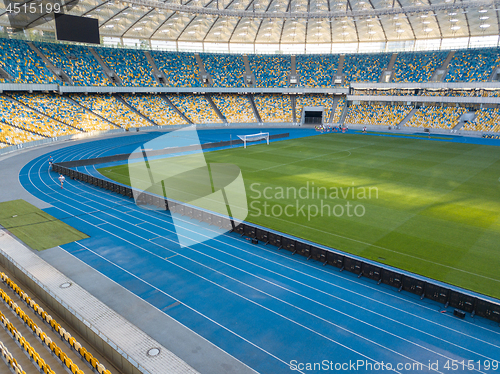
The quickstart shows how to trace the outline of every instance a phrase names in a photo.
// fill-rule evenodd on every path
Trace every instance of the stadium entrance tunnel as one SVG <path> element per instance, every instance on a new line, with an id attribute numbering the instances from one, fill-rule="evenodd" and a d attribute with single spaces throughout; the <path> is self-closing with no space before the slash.
<path id="1" fill-rule="evenodd" d="M 306 110 L 304 116 L 304 124 L 322 124 L 323 122 L 323 111 L 316 111 Z"/>

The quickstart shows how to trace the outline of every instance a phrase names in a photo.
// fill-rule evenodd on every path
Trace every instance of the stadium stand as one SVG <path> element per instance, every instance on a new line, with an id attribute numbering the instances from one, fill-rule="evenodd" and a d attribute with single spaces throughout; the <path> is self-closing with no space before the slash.
<path id="1" fill-rule="evenodd" d="M 177 95 L 168 95 L 169 100 L 188 118 L 195 124 L 214 123 L 222 123 L 222 121 L 212 107 L 208 101 L 203 95 L 183 94 Z"/>
<path id="2" fill-rule="evenodd" d="M 339 60 L 339 55 L 335 55 L 296 55 L 296 70 L 299 77 L 299 82 L 298 86 L 307 87 L 331 87 L 333 77 L 337 72 L 337 68 Z"/>
<path id="3" fill-rule="evenodd" d="M 383 69 L 387 66 L 392 55 L 388 53 L 374 53 L 372 54 L 350 54 L 346 55 L 343 71 L 345 75 L 345 82 L 378 82 Z"/>
<path id="4" fill-rule="evenodd" d="M 333 123 L 339 123 L 341 115 L 344 109 L 346 104 L 346 100 L 345 97 L 341 97 L 333 114 L 332 124 Z"/>
<path id="5" fill-rule="evenodd" d="M 10 145 L 16 145 L 28 142 L 44 139 L 42 136 L 8 125 L 4 123 L 0 122 L 0 141 L 4 142 Z"/>
<path id="6" fill-rule="evenodd" d="M 255 78 L 255 87 L 287 87 L 287 81 L 291 66 L 290 56 L 286 55 L 271 55 L 267 56 L 261 55 L 249 55 L 248 57 L 251 70 L 253 71 Z"/>
<path id="7" fill-rule="evenodd" d="M 62 122 L 78 128 L 86 132 L 99 131 L 103 131 L 115 128 L 114 126 L 81 107 L 74 104 L 66 97 L 55 94 L 41 94 L 13 93 L 10 96 L 26 105 Z"/>
<path id="8" fill-rule="evenodd" d="M 100 374 L 112 374 L 65 329 L 49 314 L 41 307 L 4 273 L 1 271 L 0 276 L 2 280 L 13 292 L 17 294 L 27 307 L 41 319 L 46 326 L 59 335 L 61 339 L 68 343 L 72 352 L 76 353 L 79 358 L 87 362 Z M 42 330 L 4 290 L 0 289 L 0 294 L 3 300 L 32 331 L 73 374 L 84 374 L 84 371 L 79 369 L 76 363 Z M 30 353 L 44 373 L 53 373 L 50 368 L 40 356 L 33 351 L 30 345 L 24 338 L 16 336 L 19 332 L 13 327 L 11 332 L 21 344 L 24 349 Z M 5 325 L 6 318 L 3 316 L 2 321 Z"/>
<path id="9" fill-rule="evenodd" d="M 366 104 L 361 104 L 357 105 L 351 105 L 348 109 L 345 121 L 346 124 L 364 124 L 373 125 L 396 126 L 408 115 L 413 108 L 409 106 L 395 105 L 386 105 L 376 104 L 372 105 Z"/>
<path id="10" fill-rule="evenodd" d="M 419 108 L 412 117 L 405 125 L 409 127 L 437 128 L 446 129 L 451 129 L 458 124 L 461 115 L 468 111 L 462 107 L 450 107 L 430 106 Z"/>
<path id="11" fill-rule="evenodd" d="M 292 105 L 289 95 L 283 95 L 263 94 L 254 96 L 254 101 L 260 116 L 263 122 L 293 122 Z"/>
<path id="12" fill-rule="evenodd" d="M 463 130 L 475 131 L 490 132 L 500 132 L 500 108 L 482 108 L 476 111 L 476 118 L 472 122 L 464 123 Z"/>
<path id="13" fill-rule="evenodd" d="M 394 71 L 393 80 L 395 82 L 428 82 L 431 78 L 437 68 L 441 66 L 446 58 L 448 53 L 447 51 L 440 51 L 438 52 L 423 52 L 399 53 L 396 59 L 393 70 Z"/>
<path id="14" fill-rule="evenodd" d="M 212 99 L 221 112 L 229 123 L 253 123 L 257 122 L 251 104 L 249 100 L 246 96 L 242 95 L 222 94 L 217 95 L 213 95 Z"/>
<path id="15" fill-rule="evenodd" d="M 500 65 L 500 48 L 484 48 L 482 49 L 473 49 L 456 51 L 449 65 L 449 71 L 445 79 L 446 82 L 487 82 L 494 68 Z"/>
<path id="16" fill-rule="evenodd" d="M 151 126 L 152 124 L 146 120 L 116 98 L 110 95 L 85 95 L 75 94 L 69 96 L 74 100 L 83 106 L 100 116 L 117 125 L 126 129 L 133 127 L 138 127 Z"/>
<path id="17" fill-rule="evenodd" d="M 151 54 L 159 70 L 164 73 L 168 81 L 167 85 L 177 87 L 201 87 L 201 82 L 199 78 L 199 70 L 195 56 L 191 53 L 179 53 L 155 51 L 150 51 Z"/>
<path id="18" fill-rule="evenodd" d="M 38 113 L 31 109 L 29 109 L 22 105 L 9 99 L 5 96 L 0 96 L 0 120 L 25 130 L 47 137 L 56 137 L 64 135 L 68 135 L 78 133 L 78 130 Z"/>
<path id="19" fill-rule="evenodd" d="M 108 48 L 95 48 L 95 50 L 106 64 L 119 76 L 124 86 L 159 86 L 153 76 L 152 69 L 143 51 L 139 50 L 118 49 Z"/>
<path id="20" fill-rule="evenodd" d="M 74 85 L 95 86 L 105 86 L 113 84 L 105 76 L 100 65 L 96 60 L 92 54 L 86 47 L 77 45 L 34 42 L 39 49 L 49 60 L 53 65 L 63 70 L 72 80 Z"/>
<path id="21" fill-rule="evenodd" d="M 214 87 L 247 87 L 244 80 L 245 72 L 245 68 L 243 58 L 241 55 L 234 54 L 199 54 L 204 64 L 205 68 L 212 78 Z"/>
<path id="22" fill-rule="evenodd" d="M 161 126 L 187 124 L 185 119 L 180 116 L 178 112 L 173 109 L 166 101 L 157 95 L 137 94 L 135 95 L 129 94 L 127 95 L 122 95 L 122 97 L 126 102 L 155 123 Z"/>
<path id="23" fill-rule="evenodd" d="M 304 107 L 318 107 L 322 106 L 324 109 L 324 113 L 325 117 L 322 119 L 325 121 L 331 116 L 331 112 L 333 104 L 333 98 L 332 96 L 317 94 L 311 94 L 309 95 L 298 95 L 296 99 L 296 113 L 297 121 L 301 122 L 302 113 Z"/>
<path id="24" fill-rule="evenodd" d="M 34 84 L 49 83 L 57 83 L 62 84 L 48 69 L 45 64 L 37 54 L 29 46 L 26 42 L 15 39 L 6 39 L 0 38 L 0 66 L 13 77 L 13 83 L 30 83 Z"/>

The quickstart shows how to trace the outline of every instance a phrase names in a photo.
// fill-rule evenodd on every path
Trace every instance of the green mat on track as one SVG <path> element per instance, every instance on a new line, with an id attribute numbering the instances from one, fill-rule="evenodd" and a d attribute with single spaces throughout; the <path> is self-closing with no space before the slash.
<path id="1" fill-rule="evenodd" d="M 0 224 L 21 240 L 31 248 L 39 251 L 83 239 L 88 238 L 88 236 L 23 200 L 15 200 L 1 203 L 0 204 Z"/>

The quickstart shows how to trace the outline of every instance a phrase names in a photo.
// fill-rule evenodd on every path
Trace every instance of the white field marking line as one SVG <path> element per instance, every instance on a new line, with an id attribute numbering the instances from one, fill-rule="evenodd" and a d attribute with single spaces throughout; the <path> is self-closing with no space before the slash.
<path id="1" fill-rule="evenodd" d="M 281 263 L 275 262 L 252 253 L 244 250 L 231 244 L 213 238 L 213 240 L 232 247 L 238 250 L 245 252 L 269 262 L 282 266 L 293 271 L 298 272 L 306 276 L 311 277 L 317 280 L 332 286 L 342 289 L 346 291 L 375 302 L 380 303 L 378 300 L 370 298 L 368 296 L 357 293 L 353 291 L 325 281 L 321 279 L 314 277 L 309 274 L 306 274 L 295 269 L 289 267 Z M 471 336 L 460 331 L 455 330 L 431 320 L 426 319 L 422 317 L 408 312 L 385 303 L 381 303 L 386 306 L 404 313 L 423 320 L 457 333 L 493 346 L 500 348 L 497 346 L 486 341 L 480 339 L 476 337 Z M 412 303 L 410 304 L 414 305 L 425 308 L 425 309 L 435 311 L 425 306 L 420 303 L 415 303 L 412 301 L 404 299 L 382 291 L 380 288 L 374 288 L 366 285 L 362 285 L 372 290 L 378 291 L 388 296 L 395 297 L 396 299 Z M 211 231 L 232 239 L 243 242 L 243 240 L 230 236 L 225 233 L 221 233 L 209 228 L 205 228 L 206 230 Z M 285 276 L 268 269 L 264 267 L 259 266 L 249 262 L 249 263 L 256 266 L 286 278 L 288 278 Z M 125 213 L 136 212 L 145 215 L 149 217 L 142 209 L 135 209 Z M 248 262 L 247 260 L 244 260 L 233 255 L 216 248 L 214 249 L 217 250 L 246 262 Z M 352 280 L 345 278 L 339 276 L 334 273 L 327 272 L 329 274 L 333 274 L 337 277 L 348 280 L 348 281 L 352 282 Z M 182 221 L 186 223 L 191 225 L 196 226 L 193 222 L 180 219 Z M 323 293 L 329 294 L 323 291 L 304 284 L 307 287 L 309 287 Z M 159 220 L 169 224 L 171 223 L 158 217 Z M 111 202 L 112 201 L 103 197 L 102 196 L 102 200 L 106 200 Z M 425 334 L 429 334 L 428 333 L 415 329 Z M 301 283 L 292 279 L 291 280 L 301 284 Z M 497 332 L 486 329 L 487 330 L 496 333 Z M 296 259 L 292 261 L 298 262 Z M 484 329 L 482 326 L 477 326 Z M 269 252 L 274 253 L 273 250 Z M 471 322 L 465 321 L 469 324 Z M 340 299 L 343 301 L 348 302 L 342 299 Z M 450 342 L 451 345 L 455 344 Z M 310 267 L 312 265 L 306 265 Z M 358 305 L 352 304 L 358 307 Z M 155 226 L 154 224 L 150 223 Z M 411 326 L 408 327 L 412 328 Z"/>
<path id="2" fill-rule="evenodd" d="M 374 143 L 370 143 L 365 145 L 337 151 L 307 158 L 303 158 L 299 160 L 294 161 L 287 163 L 276 165 L 269 167 L 251 171 L 252 172 L 257 172 L 274 168 L 284 166 L 303 161 L 313 159 L 330 155 L 343 152 L 348 152 L 350 157 L 351 153 L 349 151 L 351 150 L 360 148 L 365 147 L 369 145 L 376 144 Z"/>
<path id="3" fill-rule="evenodd" d="M 312 329 L 301 324 L 293 320 L 255 302 L 208 279 L 203 277 L 198 274 L 170 261 L 168 261 L 161 257 L 143 248 L 138 245 L 120 237 L 100 227 L 99 229 L 128 243 L 152 255 L 170 263 L 173 265 L 178 267 L 227 291 L 246 300 L 251 303 L 261 307 L 262 308 L 305 329 L 350 351 L 376 363 L 381 363 L 369 357 L 324 335 L 317 332 Z M 255 344 L 241 337 L 229 329 L 212 320 L 193 308 L 182 302 L 182 304 L 204 317 L 237 336 L 252 345 L 289 366 L 286 362 L 271 354 Z M 95 254 L 118 267 L 124 271 L 129 272 L 118 266 L 118 265 L 94 252 L 89 249 L 89 251 Z M 86 221 L 81 217 L 75 216 L 77 218 L 93 226 L 96 226 L 91 223 Z M 176 300 L 175 298 L 151 285 L 151 286 L 168 296 Z M 49 190 L 54 189 L 47 185 L 41 178 L 40 181 L 47 186 Z M 140 236 L 121 228 L 120 229 L 129 233 L 135 236 Z M 43 194 L 47 194 L 34 185 L 32 185 Z M 55 199 L 65 205 L 70 205 L 61 200 Z M 165 247 L 153 242 L 153 244 L 165 249 Z M 131 275 L 140 280 L 142 279 L 131 273 Z M 68 214 L 70 213 L 60 208 L 57 208 Z M 82 211 L 82 210 L 73 206 L 72 208 Z M 110 223 L 111 226 L 119 227 Z M 32 184 L 31 175 L 29 177 Z M 54 180 L 52 175 L 50 179 Z M 40 178 L 40 172 L 38 172 L 39 176 Z M 395 370 L 392 371 L 399 373 Z M 141 239 L 147 240 L 145 239 L 141 237 Z M 150 284 L 142 280 L 147 284 Z"/>
<path id="4" fill-rule="evenodd" d="M 392 319 L 388 317 L 359 306 L 355 304 L 348 302 L 344 300 L 340 299 L 341 300 L 353 305 L 362 309 L 368 310 L 368 311 L 380 316 L 388 319 L 397 323 L 399 323 L 410 328 L 420 332 L 424 334 L 426 334 L 439 340 L 445 341 L 451 345 L 457 346 L 459 348 L 469 351 L 478 355 L 481 356 L 488 358 L 488 357 L 473 351 L 471 351 L 464 347 L 459 346 L 454 343 L 445 340 L 432 335 L 428 333 L 404 324 L 404 323 Z M 328 293 L 301 283 L 285 276 L 257 265 L 253 264 L 249 262 L 249 263 L 278 275 L 296 282 L 310 288 L 314 289 L 319 292 L 322 293 L 329 295 Z M 163 228 L 150 222 L 147 222 L 150 224 L 168 232 L 173 233 L 172 231 Z M 237 249 L 240 249 L 237 247 L 233 246 L 228 243 L 222 242 L 215 239 L 217 241 L 223 244 L 231 246 Z M 141 209 L 137 210 L 136 211 L 144 215 L 149 216 Z M 217 251 L 228 254 L 229 253 L 227 253 L 216 248 L 208 246 L 211 248 Z M 185 227 L 184 229 L 185 229 L 192 232 L 197 233 L 196 231 L 190 230 Z M 99 204 L 104 205 L 106 205 L 98 201 L 93 201 Z M 190 222 L 183 220 L 183 222 L 190 224 L 192 224 L 192 222 Z M 213 258 L 214 260 L 224 263 L 223 261 Z M 105 200 L 110 201 L 109 199 L 102 198 L 102 200 Z M 474 337 L 471 337 L 477 340 L 481 341 L 481 340 Z M 197 251 L 194 251 L 204 255 L 206 254 L 202 253 L 201 253 Z M 226 263 L 225 264 L 232 267 L 235 267 Z M 229 254 L 229 255 L 234 257 L 237 258 L 236 256 Z M 166 222 L 165 220 L 161 219 L 160 218 L 161 221 Z M 217 231 L 206 229 L 213 232 Z M 81 189 L 76 186 L 74 186 L 78 189 Z M 247 262 L 246 260 L 240 259 L 241 260 Z M 413 315 L 414 314 L 408 313 L 409 315 Z M 212 257 L 207 255 L 207 257 L 208 257 L 212 258 Z M 369 299 L 371 298 L 369 298 L 365 296 L 365 298 Z M 440 325 L 434 322 L 432 322 L 438 325 Z M 314 302 L 316 301 L 312 300 L 310 300 Z M 324 306 L 328 308 L 330 307 L 326 306 Z M 372 326 L 376 328 L 378 327 L 374 326 Z M 448 327 L 442 326 L 443 327 L 447 328 Z M 386 332 L 390 334 L 392 333 L 388 332 Z M 242 271 L 244 270 L 238 269 Z M 340 298 L 334 297 L 338 299 Z M 156 239 L 158 238 L 153 238 Z M 301 296 L 303 295 L 298 295 Z M 338 312 L 341 313 L 343 312 Z"/>
<path id="5" fill-rule="evenodd" d="M 317 315 L 302 309 L 297 306 L 283 300 L 249 285 L 230 276 L 191 259 L 190 260 L 236 282 L 244 285 L 279 301 L 325 322 L 367 341 L 379 346 L 405 358 L 420 364 L 425 365 L 413 359 L 382 345 L 372 341 L 343 327 L 330 322 Z M 395 334 L 350 316 L 348 314 L 344 313 L 308 298 L 304 297 L 308 300 L 314 302 L 327 308 L 335 311 L 350 318 L 393 336 L 428 351 L 448 359 L 452 359 L 451 358 L 420 345 Z M 259 279 L 264 280 L 256 276 L 234 266 L 226 263 L 210 256 L 206 255 L 207 257 L 243 272 L 251 275 Z M 194 240 L 192 238 L 186 237 L 187 239 L 216 250 L 216 249 L 201 242 L 201 243 Z M 144 228 L 144 231 L 157 235 L 159 234 Z M 144 239 L 139 235 L 132 233 L 124 229 L 123 230 L 133 235 Z M 145 249 L 143 250 L 158 257 L 161 257 Z M 112 217 L 115 218 L 121 219 L 110 214 L 106 213 Z M 195 252 L 199 253 L 202 255 L 204 254 L 191 248 Z M 184 258 L 189 259 L 187 256 L 180 255 Z M 154 243 L 163 248 L 167 247 Z M 96 203 L 104 205 L 105 204 L 96 201 Z M 173 233 L 170 230 L 164 229 L 166 231 Z M 175 242 L 170 239 L 166 239 L 172 242 Z M 279 287 L 285 290 L 288 290 L 283 287 Z M 221 288 L 226 289 L 225 287 L 221 286 Z M 463 347 L 456 346 L 463 349 Z M 300 296 L 302 295 L 295 293 Z M 240 295 L 241 297 L 246 298 Z"/>
<path id="6" fill-rule="evenodd" d="M 405 256 L 415 259 L 430 263 L 436 265 L 444 267 L 461 272 L 490 280 L 500 283 L 500 280 L 474 273 L 461 269 L 456 268 L 451 266 L 439 263 L 422 258 L 405 253 L 395 251 L 378 245 L 372 244 L 355 239 L 332 233 L 325 231 L 309 226 L 298 223 L 291 221 L 286 221 L 277 217 L 271 217 L 270 218 L 293 224 L 299 226 L 317 231 L 326 234 L 333 236 L 339 237 L 345 239 L 365 245 L 381 249 L 394 253 Z"/>
<path id="7" fill-rule="evenodd" d="M 405 313 L 417 318 L 421 319 L 444 328 L 469 337 L 487 344 L 493 345 L 492 344 L 476 337 L 471 336 L 460 331 L 455 330 L 431 320 L 426 319 L 417 315 L 412 314 L 388 304 L 383 303 L 384 305 L 397 310 Z M 346 289 L 337 285 L 334 285 L 321 279 L 311 276 L 313 275 L 302 273 L 297 270 L 276 262 L 268 259 L 263 259 L 279 265 L 294 271 L 313 278 L 317 280 L 342 289 L 346 291 L 376 302 L 379 303 L 379 301 L 375 299 L 368 298 L 366 295 L 362 295 L 351 290 Z M 363 286 L 376 291 L 403 301 L 408 302 L 419 307 L 426 309 L 431 310 L 431 309 L 420 303 L 416 303 L 410 300 L 407 300 L 394 295 L 388 293 L 378 288 L 374 288 L 363 284 Z M 488 329 L 482 326 L 476 325 L 468 321 L 464 321 L 468 324 L 471 324 L 484 330 L 498 334 L 497 332 Z M 340 277 L 334 273 L 328 272 L 328 274 L 334 274 L 335 277 Z M 351 279 L 344 278 L 350 282 L 354 282 Z M 224 232 L 224 236 L 232 238 L 228 234 L 227 236 Z M 294 259 L 290 259 L 295 262 L 300 262 Z M 304 264 L 309 267 L 312 267 L 312 265 Z M 141 209 L 136 211 L 143 213 Z M 319 269 L 323 272 L 327 272 L 325 270 Z M 274 252 L 267 250 L 269 252 L 274 254 Z M 244 251 L 248 254 L 250 252 Z M 103 199 L 109 201 L 109 199 Z M 240 250 L 240 248 L 234 247 Z M 238 240 L 234 238 L 233 239 Z"/>

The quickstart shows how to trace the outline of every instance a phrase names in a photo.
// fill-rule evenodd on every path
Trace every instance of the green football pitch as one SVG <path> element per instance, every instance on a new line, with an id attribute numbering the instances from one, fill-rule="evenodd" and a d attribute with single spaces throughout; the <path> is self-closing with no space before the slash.
<path id="1" fill-rule="evenodd" d="M 305 138 L 287 140 L 265 144 L 208 152 L 204 154 L 207 163 L 234 163 L 241 169 L 246 190 L 248 209 L 247 221 L 399 268 L 495 297 L 500 299 L 500 147 L 404 138 L 341 134 L 326 134 Z M 128 165 L 100 169 L 101 173 L 117 181 L 129 184 Z M 151 161 L 150 165 L 190 164 L 194 155 Z"/>

